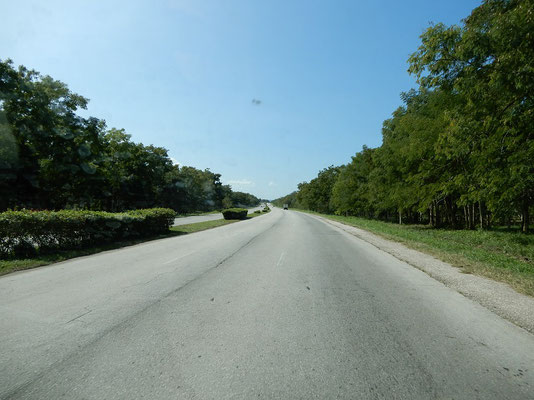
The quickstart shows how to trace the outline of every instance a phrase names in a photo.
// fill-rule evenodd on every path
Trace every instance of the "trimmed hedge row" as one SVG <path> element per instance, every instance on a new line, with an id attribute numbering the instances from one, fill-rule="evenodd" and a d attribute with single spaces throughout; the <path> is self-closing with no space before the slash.
<path id="1" fill-rule="evenodd" d="M 226 209 L 222 211 L 223 216 L 225 220 L 230 220 L 237 219 L 242 220 L 246 219 L 248 214 L 248 210 L 243 208 L 229 208 L 231 209 Z"/>
<path id="2" fill-rule="evenodd" d="M 142 237 L 167 232 L 174 220 L 175 213 L 172 209 L 154 208 L 115 213 L 104 212 L 64 210 L 60 211 L 9 211 L 0 213 L 0 257 L 18 256 L 27 256 L 59 250 L 82 248 L 97 244 L 108 243 L 112 241 Z"/>

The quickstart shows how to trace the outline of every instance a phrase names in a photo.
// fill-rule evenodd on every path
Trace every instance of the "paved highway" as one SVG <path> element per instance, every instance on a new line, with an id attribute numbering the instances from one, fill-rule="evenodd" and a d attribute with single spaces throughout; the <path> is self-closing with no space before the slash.
<path id="1" fill-rule="evenodd" d="M 534 399 L 534 337 L 415 269 L 376 248 L 313 217 L 292 211 L 274 210 L 267 215 L 212 230 L 137 245 L 0 278 L 0 398 L 29 399 L 354 399 Z"/>

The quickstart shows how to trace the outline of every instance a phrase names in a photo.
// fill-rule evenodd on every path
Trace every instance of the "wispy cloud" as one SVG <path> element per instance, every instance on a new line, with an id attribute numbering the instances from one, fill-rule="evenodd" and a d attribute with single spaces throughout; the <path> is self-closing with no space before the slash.
<path id="1" fill-rule="evenodd" d="M 236 180 L 230 180 L 226 182 L 231 185 L 236 185 L 249 186 L 254 185 L 254 182 L 247 179 L 240 179 Z"/>
<path id="2" fill-rule="evenodd" d="M 268 186 L 273 187 L 271 186 L 276 186 L 276 183 L 272 181 L 271 180 L 268 184 Z"/>

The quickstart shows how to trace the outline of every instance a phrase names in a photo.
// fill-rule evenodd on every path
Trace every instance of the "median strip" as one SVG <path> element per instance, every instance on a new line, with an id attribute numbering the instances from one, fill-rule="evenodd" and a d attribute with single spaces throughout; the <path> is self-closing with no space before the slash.
<path id="1" fill-rule="evenodd" d="M 153 240 L 161 239 L 184 235 L 218 227 L 241 221 L 239 220 L 228 220 L 220 219 L 170 227 L 167 233 L 137 239 L 117 241 L 113 242 L 80 249 L 59 250 L 53 253 L 43 254 L 39 254 L 29 257 L 11 258 L 0 260 L 0 275 L 4 275 L 13 272 L 30 269 L 55 263 L 60 262 L 79 257 L 130 246 Z M 265 214 L 257 213 L 253 213 L 248 215 L 247 220 Z"/>

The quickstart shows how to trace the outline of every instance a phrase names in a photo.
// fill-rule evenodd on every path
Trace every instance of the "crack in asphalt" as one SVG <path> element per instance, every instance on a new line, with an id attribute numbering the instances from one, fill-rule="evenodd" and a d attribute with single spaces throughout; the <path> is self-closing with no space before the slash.
<path id="1" fill-rule="evenodd" d="M 91 309 L 87 311 L 86 312 L 81 314 L 70 320 L 65 323 L 66 324 L 68 324 L 92 312 L 93 310 Z"/>

